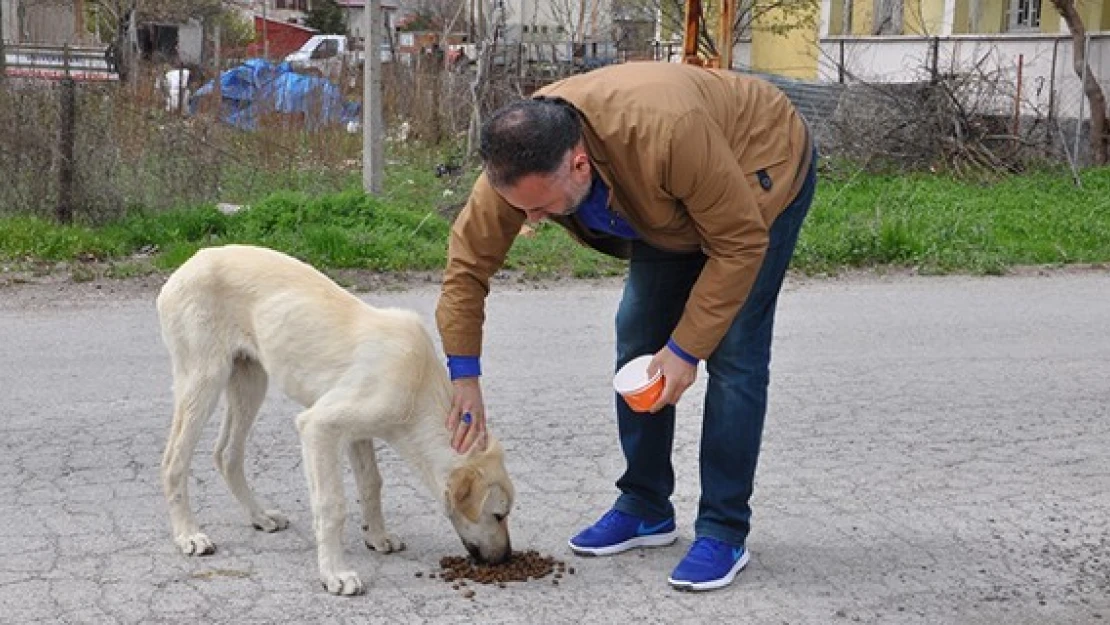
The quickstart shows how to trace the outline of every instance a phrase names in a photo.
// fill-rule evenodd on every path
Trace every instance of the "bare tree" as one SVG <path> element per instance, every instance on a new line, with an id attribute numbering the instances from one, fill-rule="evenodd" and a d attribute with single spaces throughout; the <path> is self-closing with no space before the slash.
<path id="1" fill-rule="evenodd" d="M 550 0 L 546 5 L 546 10 L 549 16 L 555 24 L 562 27 L 570 36 L 571 41 L 575 43 L 583 43 L 588 35 L 596 36 L 601 33 L 608 33 L 610 20 L 601 13 L 602 5 L 602 0 Z M 539 11 L 539 2 L 535 6 Z"/>
<path id="2" fill-rule="evenodd" d="M 730 45 L 734 46 L 744 37 L 749 36 L 756 27 L 775 34 L 782 35 L 798 29 L 812 27 L 819 17 L 821 0 L 736 0 L 736 8 Z M 640 6 L 659 15 L 661 20 L 661 32 L 666 33 L 683 33 L 685 28 L 685 0 L 623 0 L 630 5 Z M 698 51 L 708 55 L 718 55 L 718 43 L 715 38 L 714 20 L 720 14 L 721 0 L 702 0 L 702 15 L 698 25 Z M 774 20 L 763 19 L 774 15 Z"/>
<path id="3" fill-rule="evenodd" d="M 483 107 L 485 103 L 490 80 L 489 76 L 493 67 L 493 54 L 504 28 L 505 16 L 503 6 L 495 0 L 474 0 L 476 21 L 472 27 L 477 34 L 476 45 L 477 59 L 475 72 L 470 84 L 470 92 L 472 108 L 468 133 L 467 152 L 468 157 L 476 153 L 481 125 L 484 121 Z"/>
<path id="4" fill-rule="evenodd" d="M 406 23 L 418 30 L 436 31 L 453 32 L 455 27 L 462 26 L 459 23 L 468 4 L 463 0 L 419 0 L 409 7 L 411 18 Z"/>
<path id="5" fill-rule="evenodd" d="M 1064 19 L 1072 35 L 1073 47 L 1073 69 L 1083 82 L 1083 90 L 1091 106 L 1090 149 L 1095 164 L 1102 165 L 1107 163 L 1110 136 L 1107 132 L 1107 105 L 1105 96 L 1094 74 L 1088 65 L 1086 41 L 1087 33 L 1084 23 L 1076 8 L 1074 0 L 1051 0 L 1052 4 Z"/>

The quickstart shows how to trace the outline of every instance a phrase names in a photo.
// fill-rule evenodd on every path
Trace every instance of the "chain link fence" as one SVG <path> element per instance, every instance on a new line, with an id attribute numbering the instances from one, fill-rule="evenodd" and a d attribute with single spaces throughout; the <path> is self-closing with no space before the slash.
<path id="1" fill-rule="evenodd" d="M 303 120 L 264 114 L 257 130 L 249 133 L 219 121 L 220 106 L 204 107 L 197 115 L 185 115 L 166 106 L 167 96 L 158 79 L 166 68 L 147 68 L 133 83 L 50 81 L 9 78 L 0 84 L 0 171 L 5 179 L 0 186 L 0 214 L 55 216 L 65 221 L 67 212 L 90 222 L 105 222 L 136 208 L 158 210 L 206 202 L 239 203 L 282 187 L 321 192 L 341 188 L 360 168 L 361 139 L 338 125 L 306 131 Z"/>
<path id="2" fill-rule="evenodd" d="M 282 188 L 326 193 L 357 182 L 361 166 L 362 137 L 359 127 L 340 123 L 314 124 L 311 120 L 329 118 L 327 113 L 313 114 L 313 107 L 329 103 L 304 101 L 298 113 L 281 113 L 260 97 L 251 107 L 249 130 L 226 123 L 243 103 L 226 98 L 218 89 L 205 97 L 187 97 L 220 73 L 210 69 L 148 64 L 129 83 L 8 78 L 0 82 L 0 169 L 5 179 L 0 186 L 0 214 L 55 216 L 66 222 L 68 214 L 96 223 L 111 220 L 135 208 L 157 210 L 200 203 L 241 203 Z M 570 72 L 554 72 L 535 63 L 526 67 L 492 58 L 479 85 L 472 67 L 445 65 L 441 56 L 421 55 L 409 62 L 382 64 L 382 102 L 387 142 L 417 142 L 442 149 L 452 172 L 464 161 L 463 146 L 472 121 L 475 100 L 482 115 Z M 360 68 L 346 66 L 333 82 L 343 102 L 361 104 L 364 78 Z M 221 72 L 239 67 L 239 59 L 224 58 Z M 183 76 L 186 69 L 191 80 L 167 79 L 167 72 Z M 73 98 L 72 114 L 66 114 L 68 99 Z"/>

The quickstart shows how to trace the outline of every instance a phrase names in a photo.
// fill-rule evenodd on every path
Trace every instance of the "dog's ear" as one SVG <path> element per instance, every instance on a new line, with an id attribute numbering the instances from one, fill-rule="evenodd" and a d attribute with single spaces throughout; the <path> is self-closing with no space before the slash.
<path id="1" fill-rule="evenodd" d="M 448 512 L 457 511 L 473 521 L 477 519 L 477 509 L 473 502 L 472 492 L 478 476 L 476 471 L 467 467 L 460 467 L 451 472 L 448 478 L 446 487 L 445 502 L 448 508 Z"/>

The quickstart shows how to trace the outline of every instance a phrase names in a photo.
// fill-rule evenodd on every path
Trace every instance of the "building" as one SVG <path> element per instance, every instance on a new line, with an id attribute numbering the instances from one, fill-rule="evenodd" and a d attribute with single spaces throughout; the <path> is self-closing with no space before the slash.
<path id="1" fill-rule="evenodd" d="M 79 0 L 74 3 L 62 4 L 58 3 L 30 2 L 23 0 L 0 0 L 0 11 L 2 15 L 0 22 L 0 31 L 5 42 L 14 44 L 75 45 L 92 45 L 97 43 L 94 33 L 89 32 L 84 21 L 84 11 L 80 10 L 85 4 Z"/>
<path id="2" fill-rule="evenodd" d="M 1019 116 L 1031 110 L 1052 110 L 1058 116 L 1077 116 L 1084 105 L 1080 80 L 1073 69 L 1071 36 L 1066 25 L 1049 0 L 819 0 L 819 11 L 812 25 L 777 36 L 764 27 L 783 16 L 772 12 L 759 18 L 734 51 L 734 66 L 801 79 L 848 83 L 858 81 L 889 83 L 912 82 L 984 68 L 1008 81 L 1014 96 L 1000 107 L 1013 107 L 1017 99 Z M 1089 64 L 1091 72 L 1106 90 L 1110 85 L 1110 8 L 1102 2 L 1081 2 L 1075 2 L 1090 35 Z"/>
<path id="3" fill-rule="evenodd" d="M 499 40 L 511 44 L 522 44 L 521 48 L 529 61 L 566 62 L 575 59 L 612 58 L 617 55 L 612 3 L 608 0 L 505 0 L 493 3 Z"/>
<path id="4" fill-rule="evenodd" d="M 14 44 L 29 44 L 53 46 L 96 46 L 106 43 L 106 36 L 98 32 L 98 23 L 96 19 L 96 5 L 77 0 L 70 2 L 48 2 L 28 0 L 0 0 L 0 8 L 3 14 L 1 22 L 4 41 Z M 160 13 L 140 12 L 137 22 L 136 41 L 144 58 L 155 58 L 177 62 L 196 63 L 201 60 L 203 31 L 200 21 L 182 12 L 169 12 Z"/>
<path id="5" fill-rule="evenodd" d="M 349 34 L 356 39 L 363 40 L 368 34 L 366 30 L 366 0 L 337 0 L 337 3 L 344 12 Z M 392 41 L 393 34 L 396 30 L 400 8 L 399 0 L 381 0 L 381 5 L 383 24 L 382 36 L 384 41 Z"/>

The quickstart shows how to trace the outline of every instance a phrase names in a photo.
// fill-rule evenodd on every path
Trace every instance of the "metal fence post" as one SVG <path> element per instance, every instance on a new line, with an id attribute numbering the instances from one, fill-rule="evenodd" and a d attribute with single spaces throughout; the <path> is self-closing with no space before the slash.
<path id="1" fill-rule="evenodd" d="M 936 85 L 939 81 L 939 37 L 933 37 L 931 41 L 931 52 L 930 77 L 931 84 Z"/>
<path id="2" fill-rule="evenodd" d="M 68 44 L 63 47 L 63 62 L 64 74 L 60 84 L 60 114 L 58 140 L 58 193 L 55 211 L 57 220 L 64 224 L 71 223 L 73 218 L 74 175 L 75 131 L 76 121 L 75 82 L 70 72 L 70 49 Z"/>
<path id="3" fill-rule="evenodd" d="M 839 40 L 838 79 L 839 84 L 845 84 L 845 41 L 842 39 Z"/>

